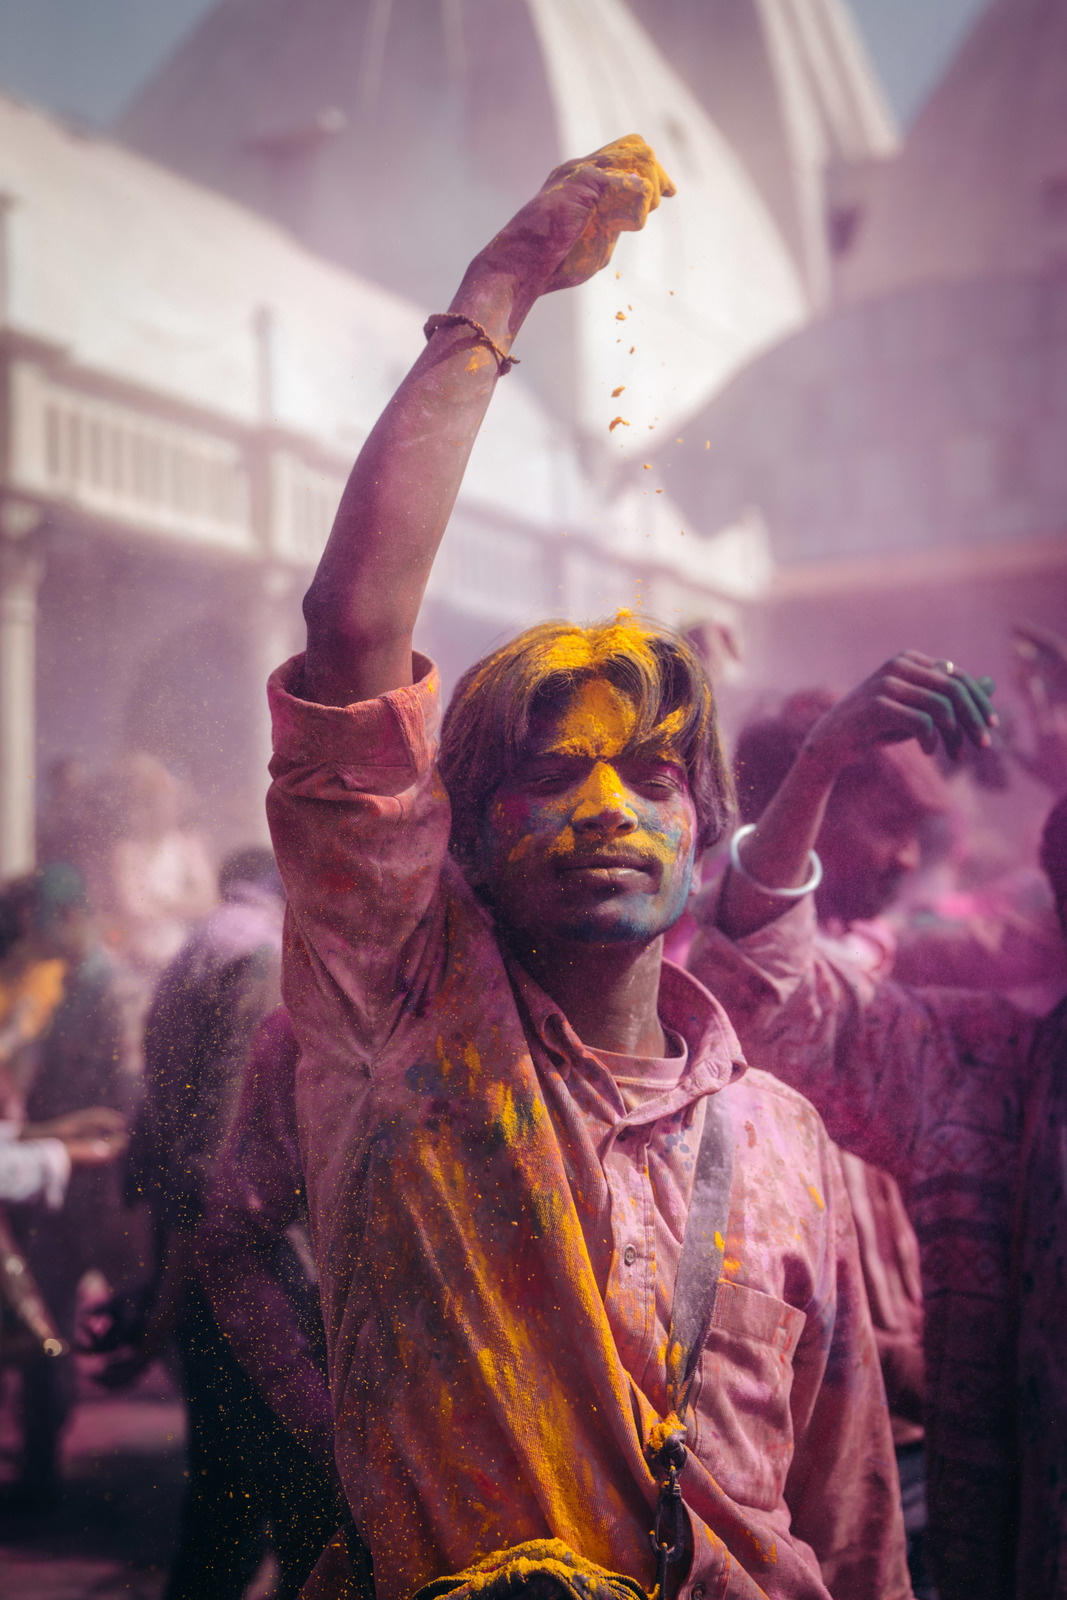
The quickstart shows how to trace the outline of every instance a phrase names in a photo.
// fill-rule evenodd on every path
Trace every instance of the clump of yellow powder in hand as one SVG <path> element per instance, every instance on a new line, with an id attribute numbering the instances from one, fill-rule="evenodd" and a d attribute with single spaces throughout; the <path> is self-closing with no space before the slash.
<path id="1" fill-rule="evenodd" d="M 637 231 L 643 228 L 650 212 L 658 207 L 661 199 L 676 194 L 675 185 L 656 160 L 654 152 L 639 135 L 628 135 L 573 163 L 568 163 L 558 171 L 560 175 L 567 175 L 584 167 L 593 167 L 617 176 L 619 180 L 606 188 L 580 237 L 568 254 L 561 270 L 561 275 L 580 281 L 601 268 L 611 258 L 620 231 Z"/>

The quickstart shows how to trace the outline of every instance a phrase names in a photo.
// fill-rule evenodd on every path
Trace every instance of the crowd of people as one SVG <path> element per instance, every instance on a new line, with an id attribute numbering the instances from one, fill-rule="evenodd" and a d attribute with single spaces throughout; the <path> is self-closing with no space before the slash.
<path id="1" fill-rule="evenodd" d="M 525 315 L 539 295 L 585 280 L 673 189 L 646 145 L 634 137 L 564 167 L 479 255 L 359 456 L 307 602 L 308 650 L 273 674 L 272 849 L 238 850 L 214 872 L 160 763 L 139 755 L 122 764 L 125 828 L 99 843 L 90 780 L 71 763 L 56 769 L 38 870 L 0 895 L 0 1253 L 6 1359 L 19 1367 L 24 1504 L 56 1494 L 75 1345 L 91 1353 L 98 1382 L 117 1388 L 170 1358 L 187 1410 L 188 1485 L 166 1600 L 239 1600 L 271 1545 L 280 1597 L 343 1600 L 571 1595 L 574 1600 L 925 1600 L 1047 1600 L 1067 1593 L 1067 1059 L 1067 641 L 1028 624 L 1016 628 L 1017 694 L 1032 729 L 1010 728 L 992 682 L 949 661 L 906 649 L 844 694 L 808 687 L 747 721 L 727 761 L 699 633 L 688 639 L 627 614 L 591 627 L 546 622 L 502 646 L 463 676 L 442 719 L 437 671 L 411 648 L 422 593 L 480 424 Z M 1038 860 L 980 847 L 985 796 L 1042 783 L 1048 798 Z M 86 1273 L 110 1287 L 84 1306 Z"/>

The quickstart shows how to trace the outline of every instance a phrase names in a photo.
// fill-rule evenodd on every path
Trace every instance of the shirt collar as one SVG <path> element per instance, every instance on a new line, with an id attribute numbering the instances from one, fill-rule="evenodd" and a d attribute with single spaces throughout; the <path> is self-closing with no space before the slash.
<path id="1" fill-rule="evenodd" d="M 684 1080 L 668 1097 L 680 1106 L 697 1097 L 719 1091 L 747 1071 L 740 1044 L 722 1006 L 693 976 L 668 961 L 663 962 L 659 994 L 659 1014 L 663 1025 L 681 1034 L 688 1048 L 689 1064 Z M 510 955 L 506 959 L 510 978 L 529 1026 L 554 1064 L 564 1072 L 577 1062 L 590 1056 L 557 1004 Z M 639 1108 L 624 1120 L 636 1122 L 647 1120 Z M 648 1103 L 656 1117 L 664 1113 L 659 1100 Z"/>

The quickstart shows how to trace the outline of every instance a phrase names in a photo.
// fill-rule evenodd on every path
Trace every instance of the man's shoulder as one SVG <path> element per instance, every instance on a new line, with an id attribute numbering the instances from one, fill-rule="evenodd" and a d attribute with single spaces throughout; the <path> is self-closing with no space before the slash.
<path id="1" fill-rule="evenodd" d="M 822 1117 L 810 1100 L 770 1072 L 749 1066 L 743 1075 L 732 1084 L 727 1091 L 733 1097 L 733 1107 L 737 1113 L 747 1111 L 788 1119 L 795 1125 L 825 1133 Z"/>

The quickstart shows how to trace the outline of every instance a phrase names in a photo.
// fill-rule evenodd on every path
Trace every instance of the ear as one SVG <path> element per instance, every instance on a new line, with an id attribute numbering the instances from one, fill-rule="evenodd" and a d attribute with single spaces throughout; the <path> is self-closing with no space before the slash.
<path id="1" fill-rule="evenodd" d="M 695 856 L 689 890 L 689 899 L 695 898 L 703 886 L 703 853 L 701 852 Z"/>

